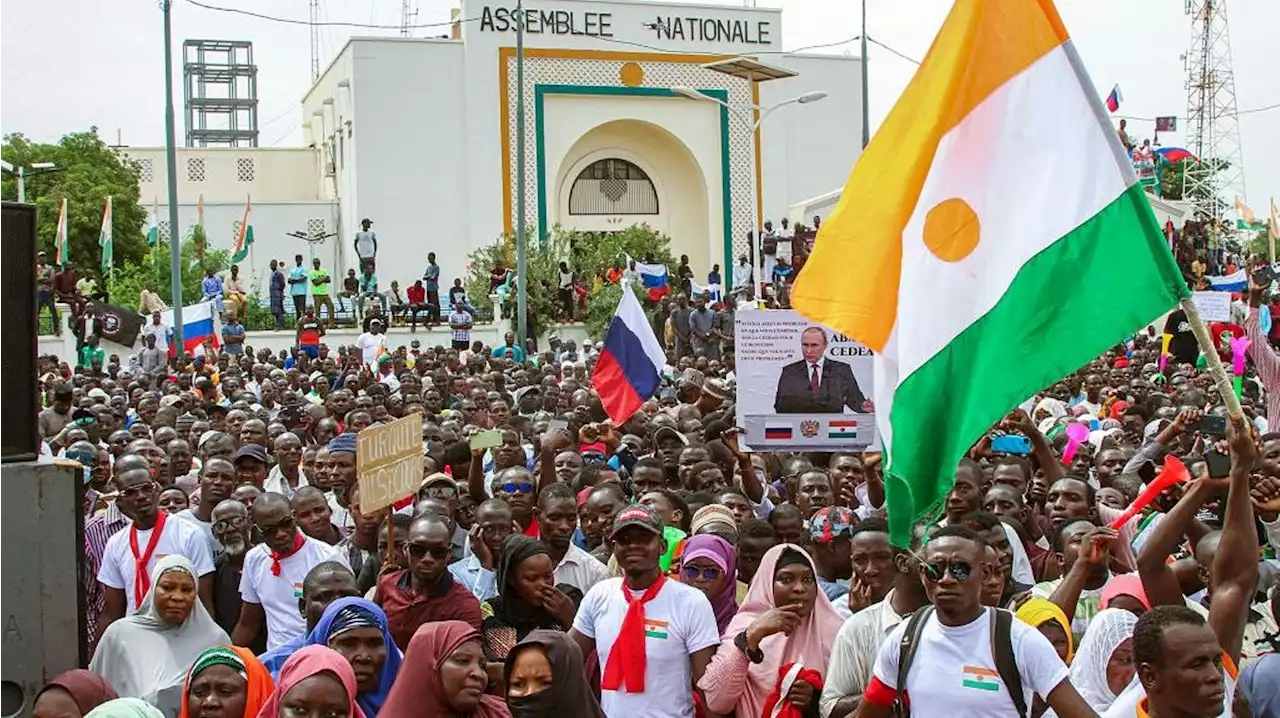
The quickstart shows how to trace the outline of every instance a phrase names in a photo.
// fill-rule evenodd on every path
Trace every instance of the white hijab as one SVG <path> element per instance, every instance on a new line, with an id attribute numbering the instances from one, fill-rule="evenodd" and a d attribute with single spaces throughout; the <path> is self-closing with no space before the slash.
<path id="1" fill-rule="evenodd" d="M 229 637 L 210 616 L 198 597 L 187 617 L 180 625 L 172 625 L 158 614 L 155 604 L 155 590 L 161 576 L 169 572 L 179 571 L 187 574 L 193 582 L 199 583 L 194 566 L 185 556 L 170 554 L 158 560 L 151 577 L 151 586 L 136 613 L 111 624 L 105 631 L 89 666 L 90 670 L 107 679 L 121 697 L 139 698 L 156 707 L 164 714 L 176 716 L 179 712 L 186 674 L 200 653 L 213 646 L 230 643 Z"/>
<path id="2" fill-rule="evenodd" d="M 1091 708 L 1098 712 L 1106 710 L 1118 697 L 1109 687 L 1107 679 L 1107 666 L 1117 647 L 1126 640 L 1132 638 L 1138 618 L 1133 613 L 1122 609 L 1109 608 L 1101 611 L 1090 621 L 1070 666 L 1070 680 Z"/>

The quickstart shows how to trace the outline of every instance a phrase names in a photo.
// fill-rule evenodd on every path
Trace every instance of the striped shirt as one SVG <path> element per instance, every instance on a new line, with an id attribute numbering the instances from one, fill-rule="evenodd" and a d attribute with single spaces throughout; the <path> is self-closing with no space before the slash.
<path id="1" fill-rule="evenodd" d="M 107 543 L 110 537 L 127 526 L 129 521 L 121 512 L 117 504 L 112 502 L 104 512 L 86 522 L 84 530 L 85 552 L 86 560 L 84 573 L 81 577 L 81 583 L 87 599 L 87 627 L 89 637 L 96 635 L 96 624 L 105 608 L 105 591 L 97 578 Z"/>
<path id="2" fill-rule="evenodd" d="M 1266 393 L 1266 414 L 1269 428 L 1280 425 L 1280 357 L 1268 341 L 1260 326 L 1259 309 L 1251 306 L 1245 325 L 1246 334 L 1251 341 L 1247 351 L 1254 363 L 1257 375 Z"/>

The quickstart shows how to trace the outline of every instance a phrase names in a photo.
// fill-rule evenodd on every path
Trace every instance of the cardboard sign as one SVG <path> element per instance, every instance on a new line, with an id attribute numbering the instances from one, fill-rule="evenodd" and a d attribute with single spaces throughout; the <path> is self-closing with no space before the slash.
<path id="1" fill-rule="evenodd" d="M 416 413 L 386 424 L 367 428 L 357 433 L 357 473 L 359 484 L 361 510 L 367 514 L 386 507 L 417 492 L 423 480 L 422 415 Z"/>
<path id="2" fill-rule="evenodd" d="M 1231 293 L 1223 291 L 1199 291 L 1193 293 L 1193 301 L 1203 320 L 1207 322 L 1217 321 L 1222 322 L 1230 322 L 1230 311 Z"/>

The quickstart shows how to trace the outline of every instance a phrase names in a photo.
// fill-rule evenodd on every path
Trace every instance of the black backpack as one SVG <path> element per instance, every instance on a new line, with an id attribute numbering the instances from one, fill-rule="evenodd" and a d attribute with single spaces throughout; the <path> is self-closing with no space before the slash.
<path id="1" fill-rule="evenodd" d="M 1014 704 L 1019 718 L 1026 718 L 1028 713 L 1020 675 L 1016 663 L 1011 640 L 1012 613 L 1006 610 L 988 608 L 995 613 L 990 622 L 990 633 L 991 649 L 999 676 Z M 894 705 L 894 715 L 903 718 L 910 716 L 909 697 L 905 695 L 905 686 L 919 641 L 927 620 L 933 611 L 933 606 L 926 606 L 917 610 L 908 621 L 900 642 L 896 694 Z"/>

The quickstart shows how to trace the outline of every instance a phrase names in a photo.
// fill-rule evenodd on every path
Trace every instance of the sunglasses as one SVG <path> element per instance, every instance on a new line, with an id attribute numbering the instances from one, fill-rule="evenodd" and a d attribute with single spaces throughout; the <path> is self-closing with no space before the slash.
<path id="1" fill-rule="evenodd" d="M 442 499 L 453 498 L 456 494 L 456 488 L 448 485 L 442 485 L 438 486 L 428 486 L 423 491 L 424 495 L 429 498 Z"/>
<path id="2" fill-rule="evenodd" d="M 534 488 L 533 484 L 525 482 L 516 483 L 512 482 L 508 482 L 501 485 L 501 490 L 507 493 L 532 493 Z"/>
<path id="3" fill-rule="evenodd" d="M 921 563 L 925 570 L 926 576 L 930 582 L 939 582 L 948 571 L 957 582 L 967 581 L 973 573 L 973 566 L 967 562 L 959 561 Z"/>
<path id="4" fill-rule="evenodd" d="M 243 527 L 245 519 L 238 516 L 214 522 L 211 526 L 211 530 L 215 532 L 223 532 L 229 530 L 237 530 Z"/>
<path id="5" fill-rule="evenodd" d="M 718 578 L 721 574 L 720 569 L 713 567 L 700 569 L 694 566 L 685 566 L 682 570 L 683 576 L 689 580 L 696 580 L 699 576 L 706 581 L 712 581 Z"/>
<path id="6" fill-rule="evenodd" d="M 430 547 L 418 544 L 410 543 L 405 546 L 407 551 L 410 556 L 420 559 L 430 554 L 433 559 L 438 560 L 444 560 L 450 553 L 450 547 Z"/>
<path id="7" fill-rule="evenodd" d="M 158 487 L 153 481 L 140 485 L 122 489 L 118 493 L 118 497 L 124 499 L 134 499 L 153 494 Z"/>

